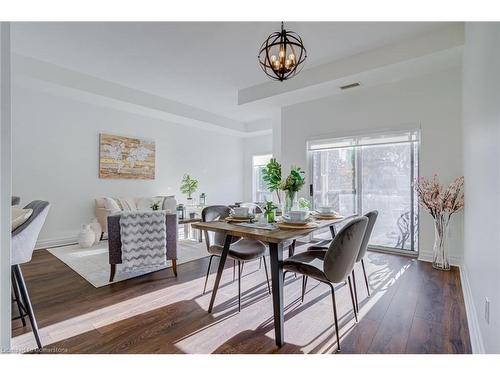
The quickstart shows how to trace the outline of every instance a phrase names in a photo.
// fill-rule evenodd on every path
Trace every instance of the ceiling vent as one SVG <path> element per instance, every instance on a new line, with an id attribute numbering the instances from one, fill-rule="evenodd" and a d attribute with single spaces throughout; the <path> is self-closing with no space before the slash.
<path id="1" fill-rule="evenodd" d="M 361 86 L 360 85 L 359 81 L 354 83 L 349 84 L 342 86 L 340 86 L 340 89 L 343 90 L 351 89 L 357 87 Z"/>

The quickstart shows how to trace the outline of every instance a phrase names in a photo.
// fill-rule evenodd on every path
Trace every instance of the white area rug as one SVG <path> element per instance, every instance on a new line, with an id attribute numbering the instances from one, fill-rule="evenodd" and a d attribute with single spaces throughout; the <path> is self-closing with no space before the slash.
<path id="1" fill-rule="evenodd" d="M 171 261 L 167 261 L 167 265 L 144 271 L 140 271 L 124 272 L 121 265 L 117 265 L 116 273 L 113 283 L 109 282 L 110 267 L 108 253 L 108 245 L 107 241 L 102 241 L 90 248 L 84 249 L 80 248 L 79 244 L 47 249 L 50 253 L 59 259 L 97 288 L 114 283 L 160 270 L 166 268 L 171 267 Z M 196 240 L 179 240 L 178 258 L 177 265 L 208 256 L 205 243 L 201 243 Z"/>

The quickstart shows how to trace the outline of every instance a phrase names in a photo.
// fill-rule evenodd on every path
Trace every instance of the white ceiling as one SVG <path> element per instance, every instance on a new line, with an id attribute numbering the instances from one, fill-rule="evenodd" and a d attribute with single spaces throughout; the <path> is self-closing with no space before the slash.
<path id="1" fill-rule="evenodd" d="M 268 81 L 258 64 L 257 55 L 261 43 L 270 33 L 279 29 L 279 22 L 225 23 L 221 22 L 209 23 L 177 22 L 109 23 L 14 23 L 11 43 L 15 53 L 31 57 L 183 103 L 191 105 L 237 121 L 248 122 L 263 118 L 269 115 L 250 106 L 237 106 L 238 90 Z M 285 24 L 286 28 L 298 32 L 303 38 L 308 54 L 305 69 L 323 64 L 436 30 L 447 25 L 443 23 L 392 23 L 290 22 Z"/>

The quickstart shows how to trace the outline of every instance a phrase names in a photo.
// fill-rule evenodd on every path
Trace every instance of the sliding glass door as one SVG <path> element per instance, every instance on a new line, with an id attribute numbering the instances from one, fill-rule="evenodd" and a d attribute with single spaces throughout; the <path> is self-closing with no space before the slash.
<path id="1" fill-rule="evenodd" d="M 412 251 L 418 251 L 418 207 L 412 185 L 418 173 L 419 134 L 415 131 L 402 133 L 337 139 L 320 140 L 309 142 L 309 153 L 312 181 L 312 197 L 313 207 L 324 206 L 331 206 L 344 215 L 365 213 L 372 210 L 378 210 L 379 216 L 371 238 L 370 245 L 379 247 Z"/>

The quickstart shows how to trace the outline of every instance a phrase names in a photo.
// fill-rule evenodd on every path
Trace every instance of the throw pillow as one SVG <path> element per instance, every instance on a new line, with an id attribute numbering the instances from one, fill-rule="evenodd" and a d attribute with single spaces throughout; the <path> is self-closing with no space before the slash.
<path id="1" fill-rule="evenodd" d="M 134 199 L 130 198 L 116 198 L 117 201 L 123 211 L 136 211 L 137 209 L 137 207 L 134 201 Z"/>
<path id="2" fill-rule="evenodd" d="M 11 210 L 12 217 L 11 222 L 11 231 L 13 231 L 23 224 L 24 223 L 29 219 L 33 212 L 33 210 L 31 209 L 23 209 L 16 207 L 12 207 Z"/>
<path id="3" fill-rule="evenodd" d="M 176 203 L 175 196 L 173 195 L 169 196 L 162 197 L 164 198 L 162 206 L 163 207 L 161 208 L 169 213 L 175 213 L 177 204 Z"/>
<path id="4" fill-rule="evenodd" d="M 151 207 L 154 202 L 152 198 L 144 197 L 142 198 L 140 198 L 137 203 L 137 210 L 142 211 L 152 211 L 152 209 Z"/>
<path id="5" fill-rule="evenodd" d="M 112 213 L 118 212 L 122 210 L 118 202 L 113 198 L 104 197 L 104 204 L 106 209 L 111 210 Z"/>

